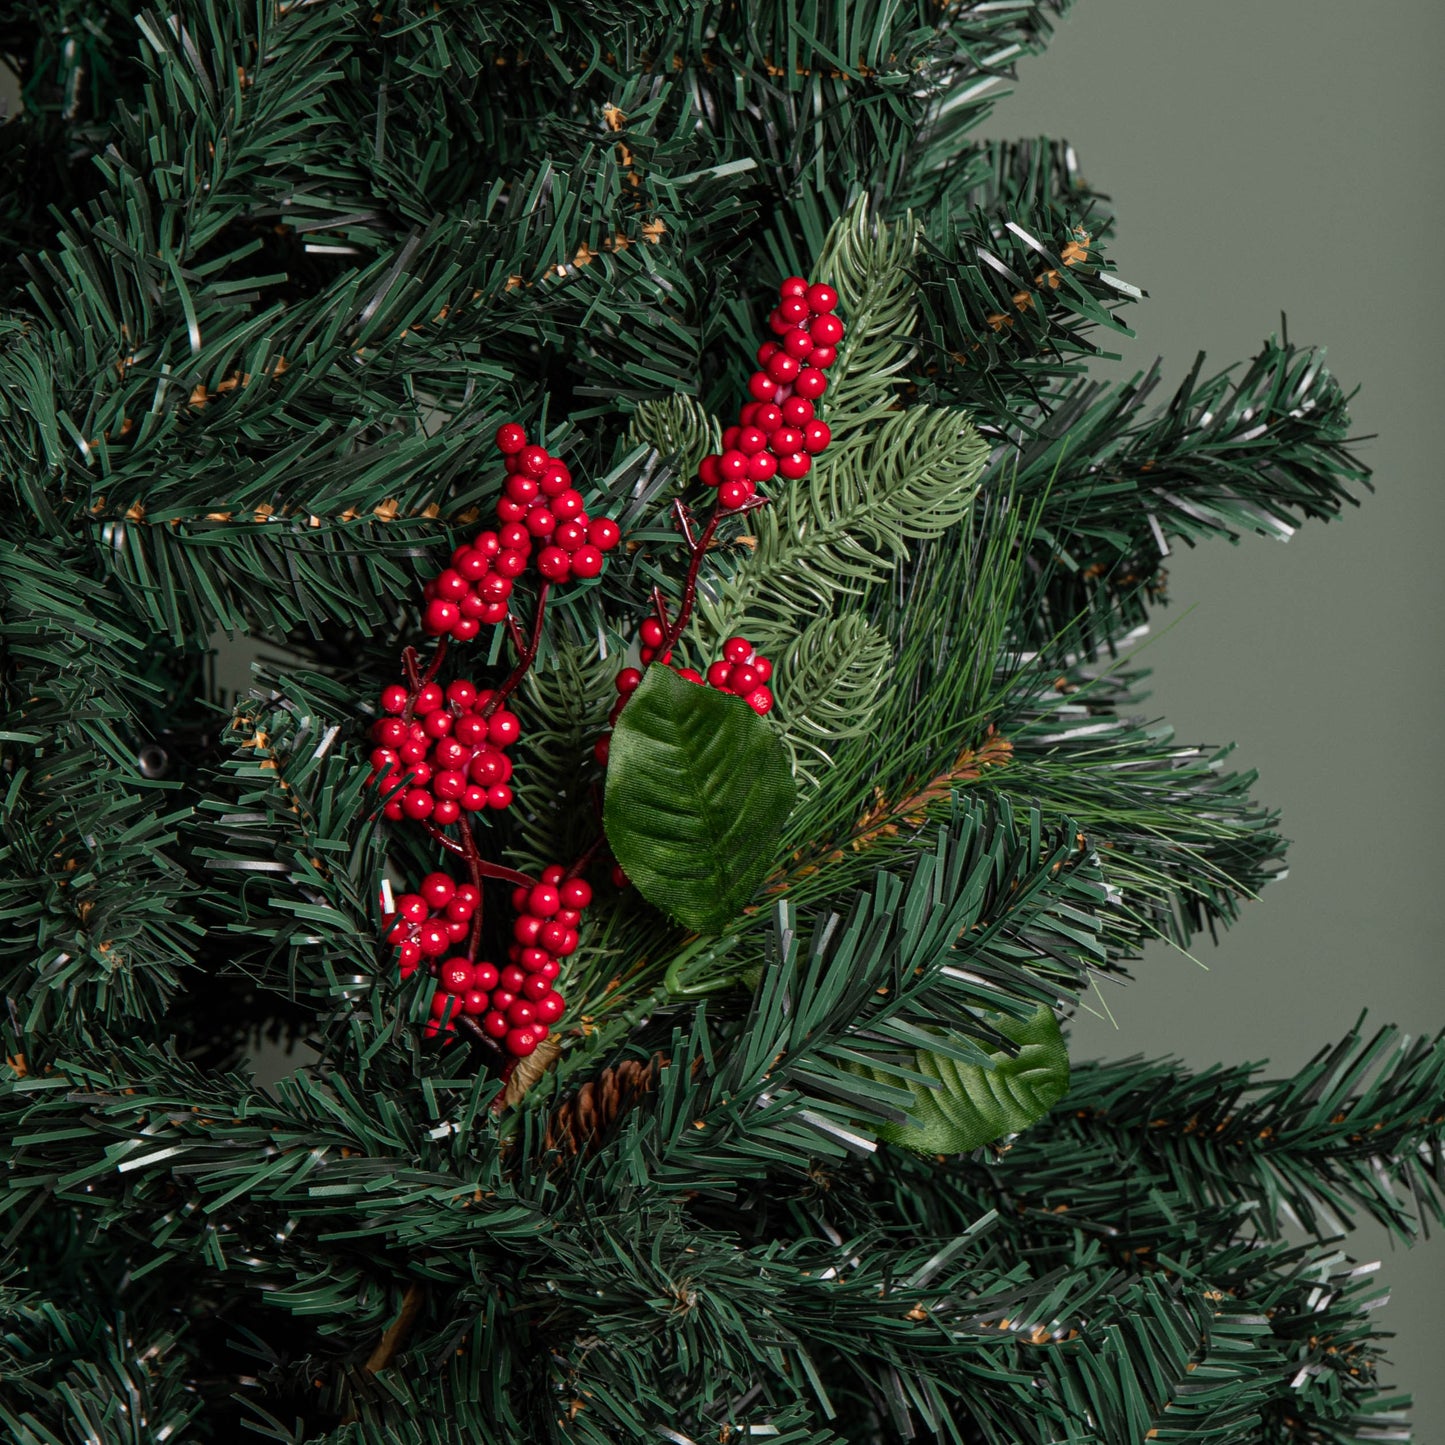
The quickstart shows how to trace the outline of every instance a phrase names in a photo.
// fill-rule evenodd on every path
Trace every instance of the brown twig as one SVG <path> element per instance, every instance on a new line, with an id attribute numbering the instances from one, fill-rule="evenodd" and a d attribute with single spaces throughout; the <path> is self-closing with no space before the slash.
<path id="1" fill-rule="evenodd" d="M 397 1316 L 385 1331 L 362 1368 L 364 1374 L 373 1376 L 389 1366 L 413 1328 L 425 1299 L 425 1293 L 420 1283 L 412 1282 L 407 1287 Z M 353 1402 L 342 1421 L 343 1425 L 354 1423 L 360 1418 L 357 1406 Z"/>

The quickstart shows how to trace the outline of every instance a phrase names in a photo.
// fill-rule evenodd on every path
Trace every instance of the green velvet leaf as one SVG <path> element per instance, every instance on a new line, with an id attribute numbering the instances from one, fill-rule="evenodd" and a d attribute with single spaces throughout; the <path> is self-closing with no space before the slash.
<path id="1" fill-rule="evenodd" d="M 1070 1081 L 1067 1049 L 1052 1009 L 1041 1005 L 1030 1020 L 1020 1020 L 1006 1015 L 989 1015 L 989 1024 L 1020 1047 L 1015 1056 L 995 1051 L 993 1068 L 967 1064 L 943 1052 L 918 1049 L 899 1064 L 937 1082 L 936 1088 L 895 1073 L 885 1065 L 859 1066 L 857 1071 L 885 1082 L 906 1082 L 915 1096 L 906 1124 L 883 1124 L 877 1131 L 884 1140 L 927 1153 L 960 1153 L 1029 1127 L 1065 1095 Z"/>
<path id="2" fill-rule="evenodd" d="M 773 866 L 776 842 L 796 796 L 785 747 L 769 725 L 741 699 L 682 679 L 670 667 L 652 665 L 621 715 L 610 744 L 604 818 L 606 833 L 616 859 L 645 898 L 697 932 L 717 932 L 740 911 Z"/>

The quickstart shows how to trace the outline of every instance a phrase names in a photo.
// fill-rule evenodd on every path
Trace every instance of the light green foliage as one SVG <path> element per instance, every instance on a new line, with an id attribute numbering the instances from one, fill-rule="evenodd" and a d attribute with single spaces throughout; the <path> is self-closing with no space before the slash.
<path id="1" fill-rule="evenodd" d="M 643 402 L 636 410 L 628 430 L 628 440 L 651 448 L 675 461 L 675 468 L 679 477 L 687 481 L 694 475 L 697 465 L 705 454 L 720 452 L 722 427 L 716 418 L 706 413 L 695 398 L 683 394 Z"/>
<path id="2" fill-rule="evenodd" d="M 846 738 L 868 735 L 879 695 L 892 669 L 892 653 L 887 641 L 867 619 L 853 612 L 834 617 L 821 617 L 806 625 L 775 663 L 776 694 L 786 729 L 785 738 L 792 751 L 795 776 L 809 781 L 832 763 L 832 745 Z"/>
<path id="3" fill-rule="evenodd" d="M 934 1048 L 918 1047 L 900 1057 L 899 1064 L 907 1073 L 894 1073 L 886 1062 L 865 1067 L 868 1074 L 877 1079 L 906 1081 L 913 1095 L 904 1124 L 885 1126 L 881 1133 L 887 1141 L 926 1153 L 955 1153 L 974 1149 L 1032 1125 L 1067 1092 L 1069 1080 L 1068 1053 L 1053 1011 L 1042 1005 L 1031 1020 L 997 1017 L 989 1021 L 1018 1049 L 1016 1053 L 992 1052 L 987 1064 L 962 1062 Z M 965 1036 L 955 1036 L 948 1042 L 958 1045 Z"/>

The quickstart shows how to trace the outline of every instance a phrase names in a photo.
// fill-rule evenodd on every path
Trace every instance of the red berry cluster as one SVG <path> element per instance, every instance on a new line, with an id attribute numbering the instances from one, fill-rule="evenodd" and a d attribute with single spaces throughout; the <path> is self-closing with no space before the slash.
<path id="1" fill-rule="evenodd" d="M 739 424 L 723 432 L 723 452 L 704 457 L 697 470 L 700 481 L 718 489 L 719 503 L 729 511 L 743 506 L 755 493 L 758 485 L 778 474 L 789 480 L 803 477 L 810 470 L 812 457 L 825 449 L 831 441 L 831 429 L 816 417 L 814 403 L 827 390 L 826 369 L 832 365 L 845 329 L 833 313 L 839 301 L 835 289 L 823 284 L 810 284 L 802 277 L 790 277 L 781 283 L 779 304 L 770 315 L 770 327 L 779 339 L 763 343 L 756 356 L 761 369 L 750 376 L 748 387 L 753 400 L 741 408 Z"/>
<path id="2" fill-rule="evenodd" d="M 742 697 L 755 712 L 763 716 L 772 709 L 774 700 L 772 692 L 766 685 L 772 674 L 772 662 L 756 652 L 748 641 L 740 637 L 731 637 L 724 643 L 724 658 L 711 664 L 707 672 L 707 683 L 714 688 Z"/>
<path id="3" fill-rule="evenodd" d="M 491 706 L 495 693 L 459 679 L 443 688 L 435 682 L 425 683 L 414 696 L 402 685 L 384 688 L 380 703 L 386 715 L 372 723 L 371 781 L 390 791 L 411 774 L 410 786 L 385 804 L 384 813 L 390 819 L 431 820 L 439 826 L 456 822 L 462 810 L 504 809 L 512 803 L 512 763 L 506 752 L 520 737 L 520 722 L 513 712 Z"/>
<path id="4" fill-rule="evenodd" d="M 551 583 L 599 576 L 605 554 L 618 544 L 621 529 L 607 517 L 589 518 L 566 464 L 538 445 L 529 445 L 522 426 L 510 422 L 498 429 L 496 440 L 508 476 L 497 506 L 498 530 L 485 530 L 453 553 L 450 566 L 423 588 L 427 603 L 423 624 L 432 635 L 448 634 L 462 640 L 475 636 L 481 624 L 503 621 L 515 581 L 527 568 L 534 545 L 540 545 L 535 567 Z"/>
<path id="5" fill-rule="evenodd" d="M 458 885 L 446 874 L 437 872 L 426 875 L 418 893 L 404 894 L 397 898 L 391 912 L 383 911 L 384 937 L 400 949 L 400 970 L 403 980 L 412 976 L 424 960 L 438 959 L 467 935 L 480 900 L 478 888 L 468 883 Z M 387 903 L 383 894 L 383 910 Z"/>
<path id="6" fill-rule="evenodd" d="M 577 950 L 580 917 L 593 898 L 590 886 L 582 878 L 566 878 L 561 866 L 545 869 L 540 884 L 515 889 L 512 900 L 518 913 L 507 965 L 499 970 L 487 961 L 472 962 L 463 957 L 448 958 L 434 971 L 439 985 L 430 1004 L 431 1018 L 425 1030 L 429 1037 L 455 1031 L 457 1016 L 478 1018 L 481 1030 L 515 1059 L 531 1054 L 564 1014 L 565 1000 L 553 985 L 560 972 L 560 960 Z"/>

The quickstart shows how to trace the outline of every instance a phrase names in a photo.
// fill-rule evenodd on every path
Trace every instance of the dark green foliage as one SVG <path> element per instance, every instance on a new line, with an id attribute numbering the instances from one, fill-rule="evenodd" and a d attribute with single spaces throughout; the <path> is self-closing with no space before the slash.
<path id="1" fill-rule="evenodd" d="M 0 1428 L 21 1445 L 715 1441 L 1290 1445 L 1408 1438 L 1404 1399 L 1389 1394 L 1377 1288 L 1337 1241 L 1361 1211 L 1408 1239 L 1442 1217 L 1445 1043 L 1352 1033 L 1293 1078 L 1262 1084 L 1250 1068 L 1073 1060 L 1070 1093 L 1020 1133 L 940 1158 L 891 1145 L 943 1073 L 1009 1070 L 1023 1020 L 1064 1026 L 1100 973 L 1122 982 L 1152 936 L 1183 947 L 1234 922 L 1283 861 L 1276 817 L 1217 748 L 1179 747 L 1119 657 L 1158 600 L 1170 548 L 1336 517 L 1369 477 L 1350 449 L 1347 397 L 1314 350 L 1271 338 L 1241 372 L 1195 372 L 1159 407 L 1156 370 L 1118 382 L 1084 376 L 1142 293 L 1114 273 L 1112 217 L 1064 140 L 977 138 L 999 83 L 1044 43 L 1064 3 L 801 0 L 542 6 L 523 0 L 57 2 L 0 4 L 0 54 L 21 80 L 22 110 L 0 127 L 0 791 L 0 955 L 6 1064 L 0 1072 Z M 569 1015 L 556 1065 L 500 1114 L 491 1057 L 422 1040 L 428 988 L 399 980 L 378 903 L 437 865 L 430 839 L 377 821 L 365 729 L 419 622 L 419 588 L 496 500 L 495 425 L 515 417 L 572 467 L 590 511 L 618 517 L 626 539 L 597 583 L 560 590 L 518 710 L 517 805 L 482 828 L 487 854 L 530 871 L 577 857 L 596 836 L 605 776 L 590 757 L 653 587 L 675 608 L 684 570 L 671 507 L 735 414 L 778 279 L 796 271 L 836 285 L 847 330 L 823 410 L 835 439 L 809 476 L 717 535 L 678 659 L 701 669 L 738 632 L 775 661 L 777 706 L 761 728 L 797 790 L 782 836 L 747 857 L 747 892 L 694 935 L 595 868 L 596 902 L 563 979 Z M 219 697 L 207 650 L 227 630 L 282 650 L 235 702 Z M 494 682 L 507 654 L 485 636 L 450 656 L 444 676 Z M 288 1078 L 262 1088 L 247 1063 L 260 1037 L 297 1046 Z M 593 1083 L 625 1063 L 652 1086 L 610 1114 Z M 483 945 L 501 957 L 511 923 L 499 888 Z M 568 1130 L 591 1099 L 597 1132 Z"/>

